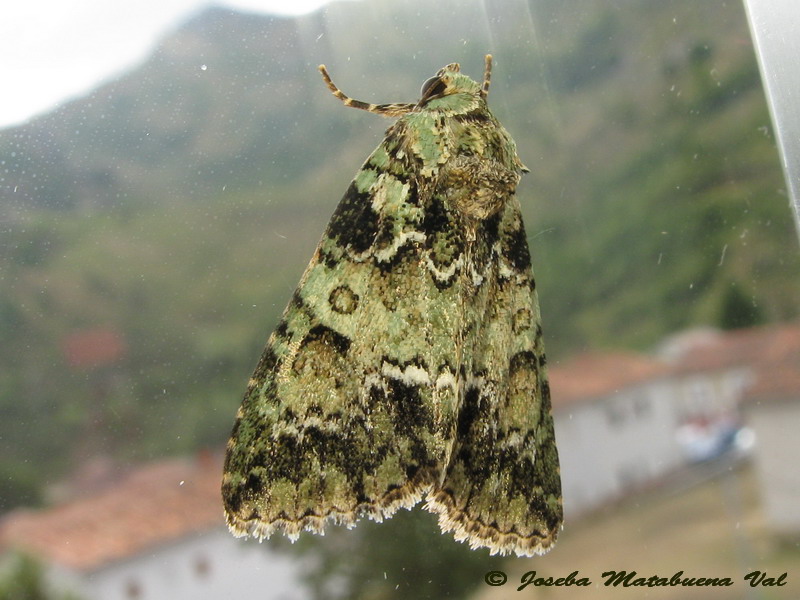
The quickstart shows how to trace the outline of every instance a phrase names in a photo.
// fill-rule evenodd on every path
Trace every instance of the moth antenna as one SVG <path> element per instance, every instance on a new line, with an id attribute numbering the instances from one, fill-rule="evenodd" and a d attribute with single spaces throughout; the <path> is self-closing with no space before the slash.
<path id="1" fill-rule="evenodd" d="M 332 81 L 325 66 L 320 64 L 318 68 L 327 86 L 334 96 L 340 100 L 346 106 L 356 108 L 387 117 L 394 117 L 401 116 L 410 112 L 417 106 L 409 103 L 399 104 L 375 104 L 359 101 L 352 98 L 343 93 Z"/>
<path id="2" fill-rule="evenodd" d="M 492 55 L 488 53 L 485 57 L 485 68 L 483 81 L 481 89 L 480 94 L 482 98 L 486 99 L 489 90 L 491 78 L 492 60 Z"/>

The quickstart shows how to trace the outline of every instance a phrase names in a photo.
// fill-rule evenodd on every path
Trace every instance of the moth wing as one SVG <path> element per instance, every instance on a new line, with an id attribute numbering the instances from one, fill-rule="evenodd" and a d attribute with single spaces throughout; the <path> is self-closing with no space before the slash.
<path id="1" fill-rule="evenodd" d="M 365 163 L 343 197 L 276 331 L 271 336 L 248 387 L 228 445 L 222 493 L 229 527 L 235 534 L 267 537 L 277 529 L 294 538 L 304 529 L 321 532 L 326 520 L 352 525 L 362 515 L 381 521 L 401 507 L 413 507 L 440 477 L 455 426 L 456 386 L 452 355 L 456 337 L 441 334 L 457 328 L 451 318 L 459 297 L 458 289 L 439 290 L 430 268 L 449 270 L 458 253 L 432 252 L 422 229 L 432 226 L 420 202 L 415 182 L 398 176 L 409 168 L 398 164 L 401 135 L 395 129 Z"/>
<path id="2" fill-rule="evenodd" d="M 452 456 L 442 484 L 428 495 L 427 509 L 439 514 L 442 531 L 454 531 L 456 539 L 469 542 L 472 547 L 488 547 L 492 553 L 528 555 L 541 554 L 554 544 L 562 518 L 561 487 L 540 323 L 540 315 L 528 248 L 518 200 L 512 194 L 499 215 L 496 234 L 486 231 L 477 240 L 486 240 L 494 246 L 475 250 L 490 256 L 479 293 L 486 296 L 471 303 L 484 313 L 471 315 L 468 321 L 472 333 L 468 338 L 466 364 L 472 364 L 465 376 L 463 400 L 458 416 L 456 439 Z M 490 218 L 485 227 L 494 227 Z"/>

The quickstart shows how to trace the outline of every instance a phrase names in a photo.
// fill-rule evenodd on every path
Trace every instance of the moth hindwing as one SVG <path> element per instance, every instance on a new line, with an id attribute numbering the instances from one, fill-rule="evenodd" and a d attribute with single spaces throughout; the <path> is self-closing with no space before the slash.
<path id="1" fill-rule="evenodd" d="M 330 222 L 249 383 L 228 444 L 222 488 L 228 526 L 234 534 L 268 537 L 277 530 L 295 540 L 303 529 L 321 534 L 326 521 L 352 526 L 363 515 L 379 521 L 426 498 L 426 509 L 438 513 L 440 526 L 474 547 L 488 547 L 491 553 L 529 555 L 546 552 L 555 541 L 562 519 L 561 490 L 537 297 L 516 189 L 523 170 L 514 142 L 486 105 L 491 59 L 488 55 L 483 86 L 460 73 L 459 64 L 449 64 L 425 83 L 418 103 L 374 105 L 347 98 L 331 81 L 324 66 L 319 67 L 330 90 L 346 105 L 398 119 L 353 179 Z"/>

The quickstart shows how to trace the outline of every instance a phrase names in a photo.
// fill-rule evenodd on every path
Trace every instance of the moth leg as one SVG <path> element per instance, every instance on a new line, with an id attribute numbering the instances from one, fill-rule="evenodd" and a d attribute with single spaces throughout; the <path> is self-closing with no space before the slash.
<path id="1" fill-rule="evenodd" d="M 373 104 L 360 101 L 351 98 L 342 92 L 332 81 L 325 66 L 320 64 L 318 68 L 326 84 L 334 96 L 338 98 L 346 106 L 356 108 L 387 117 L 396 117 L 404 115 L 412 111 L 416 106 L 416 104 L 403 103 L 381 104 Z"/>

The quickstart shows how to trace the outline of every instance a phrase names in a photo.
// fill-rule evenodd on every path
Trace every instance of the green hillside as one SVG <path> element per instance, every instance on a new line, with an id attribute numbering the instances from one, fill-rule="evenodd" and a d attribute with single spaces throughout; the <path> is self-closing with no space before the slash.
<path id="1" fill-rule="evenodd" d="M 320 80 L 315 66 L 324 61 L 340 87 L 356 98 L 378 102 L 412 101 L 422 82 L 447 62 L 460 61 L 465 72 L 480 77 L 485 51 L 497 59 L 489 105 L 518 142 L 521 157 L 531 170 L 519 189 L 536 269 L 549 352 L 556 359 L 591 346 L 645 349 L 675 329 L 704 324 L 731 326 L 797 317 L 800 265 L 797 244 L 758 72 L 741 5 L 720 0 L 623 3 L 593 0 L 574 5 L 551 0 L 483 9 L 483 3 L 394 3 L 377 1 L 333 4 L 325 12 L 294 19 L 246 15 L 216 8 L 200 14 L 163 40 L 149 60 L 118 80 L 25 125 L 0 132 L 0 195 L 0 329 L 3 333 L 0 378 L 0 475 L 12 482 L 0 507 L 36 500 L 49 478 L 87 457 L 101 452 L 128 458 L 183 452 L 226 439 L 247 377 L 349 179 L 381 137 L 388 121 L 340 106 Z M 112 358 L 76 363 L 69 341 L 97 329 L 112 334 L 124 347 Z"/>

